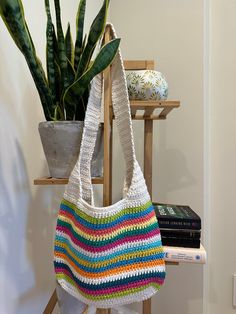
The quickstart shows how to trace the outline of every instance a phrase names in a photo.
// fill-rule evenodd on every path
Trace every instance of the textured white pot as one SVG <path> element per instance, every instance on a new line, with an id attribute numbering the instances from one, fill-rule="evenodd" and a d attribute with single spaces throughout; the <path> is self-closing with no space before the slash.
<path id="1" fill-rule="evenodd" d="M 47 121 L 39 123 L 39 131 L 43 148 L 48 165 L 50 176 L 56 178 L 68 178 L 78 158 L 79 154 L 84 122 L 82 121 Z M 96 177 L 102 175 L 103 154 L 103 129 L 104 128 L 100 127 L 99 131 L 92 163 L 92 176 Z"/>

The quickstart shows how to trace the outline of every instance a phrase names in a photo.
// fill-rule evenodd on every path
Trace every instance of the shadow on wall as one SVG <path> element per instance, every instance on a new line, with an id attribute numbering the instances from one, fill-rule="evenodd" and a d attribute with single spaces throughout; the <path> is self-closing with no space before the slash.
<path id="1" fill-rule="evenodd" d="M 164 172 L 162 177 L 162 181 L 159 187 L 162 194 L 182 189 L 195 185 L 196 181 L 188 167 L 186 158 L 183 153 L 179 150 L 173 148 L 169 149 L 165 148 L 165 150 L 161 152 L 164 156 L 164 165 L 163 170 L 167 168 L 168 175 L 164 175 Z M 163 188 L 164 186 L 164 190 L 162 190 Z"/>
<path id="2" fill-rule="evenodd" d="M 28 132 L 37 127 L 35 123 L 42 113 L 36 108 L 31 108 L 39 105 L 39 99 L 23 57 L 19 52 L 14 53 L 9 57 L 1 45 L 0 50 L 0 130 L 0 260 L 0 314 L 21 314 L 42 313 L 45 306 L 54 287 L 53 258 L 53 244 L 56 216 L 63 189 L 58 187 L 33 187 L 32 173 L 43 174 L 47 173 L 46 167 L 37 166 L 40 151 L 38 148 L 35 134 Z M 4 41 L 4 36 L 1 32 L 0 37 Z M 56 194 L 61 195 L 55 200 Z M 25 158 L 27 156 L 27 165 Z"/>
<path id="3" fill-rule="evenodd" d="M 27 219 L 26 235 L 27 249 L 26 254 L 33 270 L 34 276 L 34 285 L 23 294 L 20 297 L 19 301 L 22 306 L 30 301 L 33 305 L 38 302 L 39 309 L 39 313 L 41 313 L 48 301 L 50 295 L 53 291 L 54 287 L 53 252 L 53 245 L 55 224 L 58 206 L 60 198 L 54 200 L 52 189 L 49 187 L 42 187 L 38 187 L 34 196 L 29 203 Z"/>
<path id="4" fill-rule="evenodd" d="M 161 129 L 156 125 L 154 120 L 153 141 L 153 200 L 160 201 L 160 195 L 163 202 L 169 202 L 168 197 L 169 193 L 185 189 L 195 185 L 197 181 L 196 180 L 188 166 L 186 157 L 181 149 L 172 148 L 168 148 L 167 141 L 167 128 L 164 124 Z M 115 124 L 114 125 L 114 141 L 115 145 L 113 145 L 113 169 L 114 189 L 113 193 L 114 201 L 119 200 L 122 196 L 121 188 L 122 190 L 125 168 L 123 158 L 123 154 Z M 143 170 L 144 142 L 144 123 L 142 122 L 133 121 L 133 128 L 135 145 L 136 155 L 138 162 Z M 117 189 L 118 185 L 120 189 Z"/>
<path id="5" fill-rule="evenodd" d="M 19 148 L 15 129 L 13 124 L 7 115 L 1 103 L 0 110 L 1 121 L 0 128 L 0 181 L 0 191 L 1 195 L 0 212 L 1 217 L 0 222 L 0 249 L 1 253 L 0 266 L 1 279 L 0 284 L 4 295 L 0 295 L 1 301 L 1 312 L 6 313 L 14 313 L 15 303 L 13 300 L 17 299 L 20 292 L 28 289 L 33 283 L 33 273 L 28 271 L 27 258 L 25 253 L 26 249 L 26 237 L 25 233 L 27 221 L 27 217 L 28 205 L 30 201 L 30 191 L 27 190 L 26 183 L 27 180 L 25 166 L 22 154 L 19 154 Z"/>
<path id="6" fill-rule="evenodd" d="M 30 188 L 31 180 L 28 176 L 25 162 L 22 150 L 18 140 L 19 132 L 14 125 L 11 117 L 1 103 L 0 108 L 0 115 L 1 119 L 0 128 L 0 216 L 0 284 L 0 313 L 15 314 L 38 313 L 42 313 L 43 307 L 47 302 L 49 295 L 52 291 L 54 278 L 53 273 L 53 237 L 55 226 L 54 227 L 59 199 L 53 202 L 51 196 L 52 192 L 49 188 L 41 187 L 37 188 L 35 195 L 33 196 Z"/>
<path id="7" fill-rule="evenodd" d="M 160 196 L 163 202 L 172 202 L 168 199 L 169 197 L 169 193 L 186 189 L 196 185 L 197 181 L 190 169 L 187 162 L 187 158 L 184 153 L 181 149 L 172 148 L 168 148 L 167 141 L 167 125 L 163 125 L 160 127 L 154 125 L 154 136 L 153 157 L 154 155 L 153 164 L 153 173 L 155 173 L 158 179 L 155 179 L 153 175 L 153 181 L 157 183 L 154 186 L 153 196 L 156 194 Z M 158 142 L 157 146 L 154 144 Z"/>

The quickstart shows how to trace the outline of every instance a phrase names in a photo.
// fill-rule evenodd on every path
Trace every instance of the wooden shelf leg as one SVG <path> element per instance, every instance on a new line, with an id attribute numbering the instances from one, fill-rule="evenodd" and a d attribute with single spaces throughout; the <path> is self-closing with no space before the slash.
<path id="1" fill-rule="evenodd" d="M 153 143 L 153 121 L 151 120 L 145 120 L 144 123 L 144 175 L 146 182 L 147 187 L 151 198 L 152 198 L 152 163 Z M 149 300 L 143 301 L 143 314 L 151 314 L 151 299 L 147 299 Z"/>
<path id="2" fill-rule="evenodd" d="M 112 201 L 112 115 L 110 107 L 111 101 L 111 68 L 110 66 L 103 72 L 104 84 L 104 152 L 103 175 L 104 179 L 103 184 L 103 206 L 109 206 Z M 96 314 L 111 314 L 111 309 L 97 309 Z M 110 28 L 107 28 L 105 32 L 105 43 L 109 42 L 111 38 L 110 33 Z"/>
<path id="3" fill-rule="evenodd" d="M 144 123 L 144 175 L 149 193 L 152 199 L 152 163 L 153 143 L 153 121 L 151 120 L 145 120 Z"/>
<path id="4" fill-rule="evenodd" d="M 43 313 L 44 314 L 51 314 L 53 311 L 55 307 L 58 300 L 57 298 L 56 289 L 55 289 L 45 309 Z"/>
<path id="5" fill-rule="evenodd" d="M 151 314 L 151 297 L 150 299 L 143 301 L 143 314 Z"/>
<path id="6" fill-rule="evenodd" d="M 97 309 L 96 314 L 111 314 L 111 309 Z"/>

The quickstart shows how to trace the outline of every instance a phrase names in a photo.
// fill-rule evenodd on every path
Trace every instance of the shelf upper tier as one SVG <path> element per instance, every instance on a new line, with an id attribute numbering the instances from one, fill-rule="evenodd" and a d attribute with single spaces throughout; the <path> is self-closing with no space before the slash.
<path id="1" fill-rule="evenodd" d="M 131 100 L 130 102 L 131 114 L 133 120 L 162 120 L 166 119 L 167 115 L 175 108 L 181 107 L 180 106 L 180 101 L 175 100 L 171 100 L 151 101 Z"/>
<path id="2" fill-rule="evenodd" d="M 173 100 L 167 100 L 165 101 L 131 101 L 130 108 L 131 106 L 131 111 L 132 119 L 137 120 L 161 120 L 166 119 L 167 114 L 170 113 L 171 110 L 180 106 L 180 102 Z M 43 177 L 34 180 L 34 185 L 63 185 L 68 183 L 68 179 L 62 179 L 47 177 Z M 103 180 L 102 176 L 97 178 L 93 178 L 92 181 L 93 184 L 103 184 Z"/>

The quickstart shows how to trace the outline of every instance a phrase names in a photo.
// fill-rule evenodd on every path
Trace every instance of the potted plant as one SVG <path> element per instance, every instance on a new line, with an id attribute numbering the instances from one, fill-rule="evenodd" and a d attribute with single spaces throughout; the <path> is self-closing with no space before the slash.
<path id="1" fill-rule="evenodd" d="M 84 35 L 84 23 L 86 4 L 86 0 L 80 0 L 76 17 L 76 40 L 73 44 L 69 23 L 66 33 L 64 35 L 61 20 L 60 0 L 54 0 L 56 23 L 56 28 L 52 20 L 49 0 L 45 0 L 45 7 L 47 16 L 46 37 L 46 60 L 47 68 L 45 72 L 36 52 L 24 15 L 23 5 L 21 0 L 0 0 L 0 14 L 9 32 L 17 46 L 24 55 L 39 94 L 46 121 L 39 124 L 39 130 L 44 150 L 48 163 L 50 175 L 54 177 L 68 177 L 77 159 L 78 155 L 87 103 L 89 95 L 90 83 L 93 77 L 105 69 L 112 61 L 118 49 L 120 39 L 115 39 L 101 47 L 94 61 L 91 61 L 92 56 L 104 32 L 106 21 L 109 0 L 104 0 L 101 8 L 91 25 L 88 36 Z"/>

